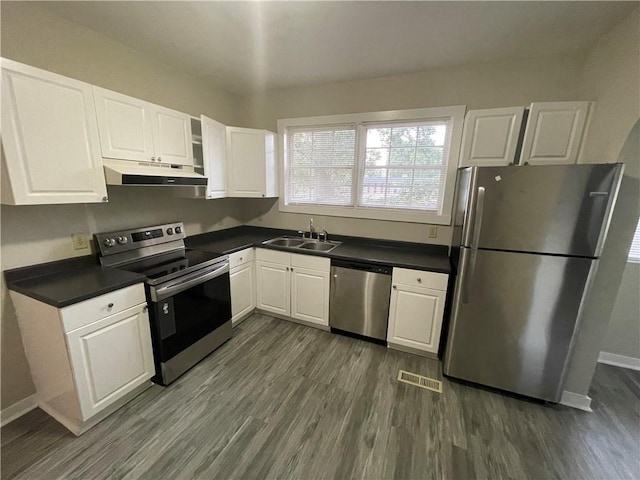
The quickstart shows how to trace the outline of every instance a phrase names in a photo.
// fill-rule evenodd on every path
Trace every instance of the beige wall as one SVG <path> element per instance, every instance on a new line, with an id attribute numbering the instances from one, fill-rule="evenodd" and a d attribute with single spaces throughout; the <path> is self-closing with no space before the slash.
<path id="1" fill-rule="evenodd" d="M 206 81 L 186 75 L 180 71 L 146 57 L 96 33 L 54 15 L 28 2 L 13 3 L 1 2 L 1 52 L 2 56 L 140 98 L 194 115 L 202 113 L 229 124 L 240 123 L 240 98 L 216 88 Z M 109 187 L 109 204 L 1 207 L 1 268 L 5 269 L 87 254 L 87 250 L 73 251 L 70 233 L 89 233 L 180 220 L 185 221 L 187 233 L 192 234 L 236 225 L 244 220 L 239 201 L 229 200 L 201 201 L 174 198 L 174 189 Z M 12 304 L 8 299 L 4 282 L 0 280 L 1 322 L 1 386 L 0 405 L 4 408 L 34 393 Z"/>
<path id="2" fill-rule="evenodd" d="M 620 287 L 612 312 L 610 321 L 602 347 L 602 351 L 606 352 L 640 359 L 640 299 L 638 295 L 640 288 L 640 263 L 627 263 L 624 269 Z"/>
<path id="3" fill-rule="evenodd" d="M 276 90 L 248 99 L 251 126 L 276 130 L 276 119 L 310 116 L 456 105 L 465 105 L 471 109 L 527 105 L 534 101 L 578 100 L 580 97 L 576 87 L 584 64 L 585 52 L 579 52 L 574 55 L 558 58 L 486 63 L 373 79 Z M 380 221 L 313 215 L 316 225 L 332 233 L 449 245 L 451 240 L 451 227 L 439 225 L 437 239 L 427 238 L 428 225 L 411 223 Z M 305 230 L 311 215 L 279 212 L 277 202 L 265 200 L 255 203 L 259 207 L 251 224 Z"/>
<path id="4" fill-rule="evenodd" d="M 568 371 L 566 391 L 587 395 L 616 300 L 630 306 L 636 301 L 640 285 L 625 285 L 622 297 L 618 296 L 626 264 L 627 253 L 640 212 L 640 122 L 640 50 L 639 9 L 635 9 L 633 13 L 601 39 L 586 59 L 580 91 L 584 97 L 595 100 L 596 104 L 583 161 L 596 162 L 621 160 L 625 162 L 625 174 L 594 284 L 586 305 L 581 332 L 577 340 L 573 360 Z M 618 331 L 619 335 L 639 336 L 637 325 L 630 321 L 624 331 Z M 625 298 L 625 291 L 636 293 Z M 616 331 L 609 334 L 615 337 Z"/>

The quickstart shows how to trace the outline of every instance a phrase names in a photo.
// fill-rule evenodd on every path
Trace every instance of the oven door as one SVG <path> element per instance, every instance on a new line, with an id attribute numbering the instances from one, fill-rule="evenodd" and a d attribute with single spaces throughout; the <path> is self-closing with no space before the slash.
<path id="1" fill-rule="evenodd" d="M 229 274 L 229 262 L 224 261 L 164 284 L 149 287 L 152 334 L 154 346 L 154 354 L 158 371 L 159 363 L 165 363 L 231 320 L 231 302 Z"/>

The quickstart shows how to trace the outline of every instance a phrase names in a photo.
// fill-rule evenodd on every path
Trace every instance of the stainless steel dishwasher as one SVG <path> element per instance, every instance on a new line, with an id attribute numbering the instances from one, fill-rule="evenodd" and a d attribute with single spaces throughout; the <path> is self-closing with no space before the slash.
<path id="1" fill-rule="evenodd" d="M 391 285 L 392 267 L 383 267 L 363 262 L 332 260 L 330 285 L 329 325 L 333 329 L 386 341 Z"/>

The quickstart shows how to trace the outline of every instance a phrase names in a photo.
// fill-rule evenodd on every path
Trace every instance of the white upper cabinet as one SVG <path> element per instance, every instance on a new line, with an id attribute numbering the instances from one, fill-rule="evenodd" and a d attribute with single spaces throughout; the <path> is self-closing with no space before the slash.
<path id="1" fill-rule="evenodd" d="M 227 179 L 226 156 L 226 126 L 205 116 L 201 116 L 202 141 L 204 172 L 208 179 L 206 194 L 206 199 L 222 198 L 227 196 Z"/>
<path id="2" fill-rule="evenodd" d="M 582 144 L 589 112 L 590 102 L 546 102 L 546 103 L 531 103 L 520 159 L 521 164 L 541 165 L 548 164 L 572 164 L 576 163 Z"/>
<path id="3" fill-rule="evenodd" d="M 275 134 L 262 130 L 234 127 L 227 127 L 226 133 L 227 179 L 227 197 L 277 197 L 277 166 L 275 160 Z"/>
<path id="4" fill-rule="evenodd" d="M 2 203 L 15 205 L 38 204 L 85 203 L 108 201 L 99 142 L 91 85 L 2 58 L 2 141 L 3 147 L 2 170 Z"/>
<path id="5" fill-rule="evenodd" d="M 105 89 L 94 87 L 94 95 L 103 157 L 116 159 L 151 162 L 157 162 L 162 164 L 193 165 L 193 160 L 190 117 L 188 115 Z"/>
<path id="6" fill-rule="evenodd" d="M 514 163 L 518 140 L 524 112 L 524 107 L 511 107 L 494 109 L 474 110 L 467 112 L 465 119 L 462 143 L 462 149 L 459 166 L 463 167 L 474 166 L 502 166 Z"/>

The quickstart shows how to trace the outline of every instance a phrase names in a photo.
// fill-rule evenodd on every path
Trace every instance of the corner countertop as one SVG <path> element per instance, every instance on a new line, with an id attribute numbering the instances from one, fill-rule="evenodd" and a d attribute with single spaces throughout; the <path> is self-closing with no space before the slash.
<path id="1" fill-rule="evenodd" d="M 343 243 L 330 252 L 298 251 L 290 248 L 261 244 L 265 241 L 283 235 L 296 235 L 294 231 L 250 226 L 242 226 L 229 229 L 192 236 L 185 240 L 187 247 L 219 254 L 229 254 L 246 248 L 257 247 L 310 255 L 314 255 L 343 260 L 360 261 L 383 266 L 397 267 L 429 271 L 446 274 L 450 274 L 452 270 L 448 254 L 448 247 L 437 245 L 382 240 L 334 235 L 330 235 L 330 239 Z"/>
<path id="2" fill-rule="evenodd" d="M 145 276 L 123 270 L 103 268 L 97 264 L 95 256 L 87 256 L 9 270 L 4 272 L 7 285 L 10 289 L 58 308 L 61 308 L 144 281 Z"/>

